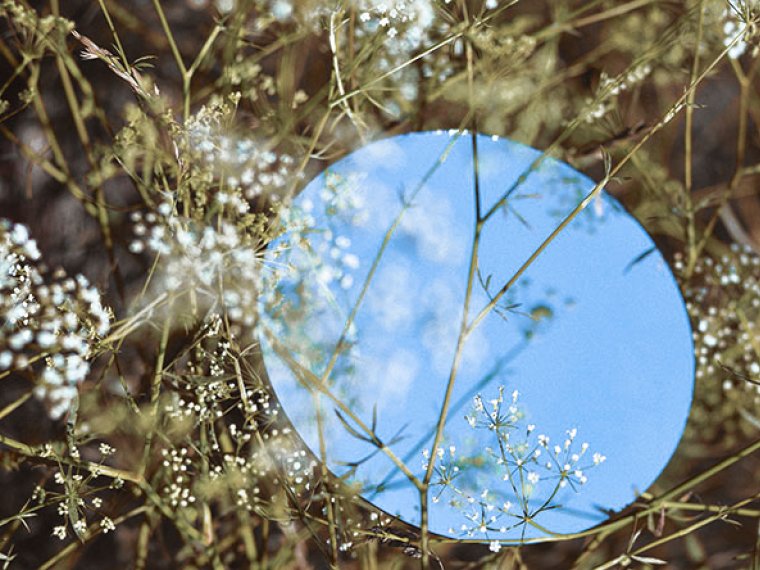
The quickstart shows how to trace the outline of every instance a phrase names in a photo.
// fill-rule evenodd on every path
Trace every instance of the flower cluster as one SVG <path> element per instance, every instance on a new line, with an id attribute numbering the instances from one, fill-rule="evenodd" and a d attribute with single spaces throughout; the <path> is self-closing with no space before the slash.
<path id="1" fill-rule="evenodd" d="M 161 491 L 173 507 L 190 507 L 200 497 L 225 488 L 239 507 L 252 511 L 264 501 L 286 487 L 291 495 L 313 490 L 312 470 L 317 465 L 281 418 L 280 409 L 260 381 L 251 375 L 244 358 L 239 362 L 221 328 L 220 316 L 212 314 L 197 340 L 195 348 L 187 358 L 177 362 L 167 377 L 176 384 L 163 409 L 168 418 L 202 430 L 208 424 L 224 425 L 225 437 L 231 446 L 219 445 L 222 438 L 218 435 L 209 442 L 210 464 L 206 476 L 202 467 L 204 461 L 191 441 L 162 450 L 166 478 Z"/>
<path id="2" fill-rule="evenodd" d="M 165 472 L 172 479 L 162 489 L 163 494 L 168 498 L 170 505 L 174 508 L 184 508 L 195 502 L 196 498 L 192 492 L 192 471 L 193 463 L 192 459 L 188 454 L 188 447 L 181 447 L 177 449 L 166 449 L 162 450 L 162 455 L 164 456 L 163 465 Z"/>
<path id="3" fill-rule="evenodd" d="M 630 89 L 644 80 L 652 71 L 651 64 L 645 63 L 633 67 L 616 77 L 610 77 L 606 73 L 602 73 L 597 90 L 597 97 L 593 100 L 587 100 L 588 105 L 590 106 L 585 118 L 586 122 L 590 123 L 603 117 L 615 106 L 615 98 L 622 93 Z"/>
<path id="4" fill-rule="evenodd" d="M 381 33 L 385 34 L 387 38 L 401 42 L 408 50 L 420 45 L 426 37 L 427 32 L 434 20 L 434 2 L 430 0 L 399 0 L 387 2 L 380 0 L 363 0 L 359 2 L 360 13 L 359 18 L 368 32 Z M 444 0 L 448 3 L 452 0 Z"/>
<path id="5" fill-rule="evenodd" d="M 275 200 L 282 198 L 293 181 L 299 179 L 303 174 L 295 174 L 297 160 L 291 155 L 280 152 L 276 152 L 265 144 L 249 138 L 237 138 L 229 135 L 229 130 L 223 128 L 221 115 L 226 111 L 216 105 L 202 109 L 187 122 L 186 129 L 186 140 L 181 141 L 181 146 L 186 144 L 191 158 L 200 160 L 204 168 L 199 168 L 200 175 L 207 177 L 209 170 L 217 174 L 220 191 L 216 198 L 219 203 L 225 205 L 229 203 L 242 214 L 248 212 L 247 200 L 252 200 L 260 196 L 265 196 Z"/>
<path id="6" fill-rule="evenodd" d="M 274 335 L 286 340 L 294 354 L 316 363 L 330 354 L 325 352 L 335 340 L 330 335 L 342 329 L 344 316 L 335 312 L 332 297 L 327 292 L 339 288 L 347 290 L 354 286 L 356 271 L 360 265 L 360 258 L 351 251 L 351 238 L 333 232 L 325 220 L 331 217 L 345 218 L 359 224 L 364 210 L 354 189 L 357 181 L 327 171 L 325 188 L 319 196 L 319 205 L 307 200 L 281 207 L 280 222 L 289 229 L 286 236 L 269 246 L 267 257 L 271 270 L 265 275 L 260 298 L 259 324 L 263 327 L 259 332 L 266 336 Z M 345 340 L 351 346 L 353 328 Z M 320 322 L 317 335 L 313 324 L 316 320 Z"/>
<path id="7" fill-rule="evenodd" d="M 367 82 L 402 65 L 424 49 L 433 45 L 446 35 L 452 22 L 445 17 L 445 10 L 452 0 L 353 0 L 357 16 L 353 30 L 356 43 L 376 46 L 372 53 L 372 58 L 362 68 L 368 72 Z M 383 109 L 393 115 L 398 115 L 404 106 L 414 102 L 418 95 L 419 76 L 413 66 L 405 66 L 385 79 L 393 91 L 397 90 L 401 97 L 399 101 L 388 99 L 383 101 Z M 455 73 L 450 67 L 440 64 L 438 58 L 425 58 L 421 68 L 422 75 L 443 80 Z"/>
<path id="8" fill-rule="evenodd" d="M 677 254 L 674 261 L 675 272 L 682 282 L 684 294 L 693 329 L 697 368 L 696 372 L 698 387 L 697 413 L 693 414 L 693 424 L 703 438 L 709 440 L 720 435 L 718 428 L 724 433 L 744 430 L 740 415 L 742 411 L 757 414 L 760 407 L 760 333 L 756 325 L 760 310 L 760 256 L 749 247 L 734 244 L 726 253 L 719 257 L 704 256 L 695 262 L 691 274 L 687 276 L 688 264 L 682 255 Z"/>
<path id="9" fill-rule="evenodd" d="M 518 403 L 519 394 L 516 389 L 505 401 L 504 388 L 500 387 L 497 397 L 485 403 L 480 395 L 474 396 L 472 412 L 465 417 L 471 429 L 492 431 L 496 446 L 486 448 L 475 457 L 459 453 L 454 445 L 436 450 L 437 459 L 434 471 L 436 475 L 432 485 L 440 487 L 432 502 L 437 502 L 446 497 L 450 506 L 462 511 L 465 520 L 459 529 L 448 529 L 452 534 L 458 532 L 469 537 L 481 535 L 488 539 L 489 533 L 504 533 L 514 528 L 522 527 L 546 510 L 557 506 L 556 500 L 561 490 L 568 486 L 577 492 L 588 480 L 586 471 L 606 461 L 606 457 L 597 452 L 590 454 L 588 443 L 577 444 L 578 429 L 569 429 L 558 443 L 553 444 L 548 436 L 536 433 L 536 427 L 532 424 L 522 425 L 525 415 Z M 501 479 L 504 483 L 502 489 L 481 488 L 482 474 L 487 475 L 488 480 Z M 427 468 L 431 452 L 423 450 L 423 467 Z"/>
<path id="10" fill-rule="evenodd" d="M 111 311 L 103 306 L 99 292 L 81 274 L 71 279 L 61 270 L 49 274 L 41 261 L 40 253 L 26 226 L 0 219 L 0 347 L 0 371 L 31 366 L 39 373 L 35 394 L 49 405 L 50 416 L 56 420 L 64 414 L 77 394 L 77 386 L 89 373 L 93 347 L 110 331 Z"/>
<path id="11" fill-rule="evenodd" d="M 397 39 L 409 49 L 417 48 L 429 38 L 428 34 L 435 21 L 437 6 L 445 7 L 452 4 L 452 0 L 358 0 L 359 19 L 369 32 L 384 33 L 389 39 Z M 491 10 L 499 7 L 499 0 L 484 0 L 483 9 Z"/>
<path id="12" fill-rule="evenodd" d="M 274 429 L 258 431 L 265 444 L 253 446 L 250 452 L 224 453 L 218 463 L 211 468 L 209 476 L 212 481 L 225 485 L 233 497 L 237 506 L 250 511 L 268 500 L 272 500 L 274 495 L 287 489 L 287 494 L 298 496 L 312 493 L 314 482 L 313 472 L 316 466 L 316 462 L 293 436 L 290 428 Z M 241 428 L 231 424 L 229 435 L 233 442 L 240 447 L 249 443 L 251 436 L 258 429 L 252 424 L 248 423 Z M 273 406 L 270 412 L 277 412 Z"/>
<path id="13" fill-rule="evenodd" d="M 307 239 L 304 234 L 296 235 L 291 232 L 291 244 L 297 241 L 296 249 L 292 251 L 289 260 L 291 264 L 290 274 L 312 276 L 316 277 L 315 284 L 321 290 L 325 290 L 333 283 L 338 283 L 342 289 L 350 289 L 354 282 L 352 272 L 360 266 L 360 260 L 356 255 L 350 252 L 351 240 L 347 236 L 336 235 L 329 229 L 325 229 L 318 238 Z M 340 198 L 336 195 L 323 195 L 327 202 L 327 209 L 334 208 L 342 210 L 345 206 L 339 204 Z M 303 213 L 309 218 L 312 204 L 305 200 L 301 207 Z M 297 211 L 290 209 L 291 214 Z"/>
<path id="14" fill-rule="evenodd" d="M 234 370 L 233 361 L 235 357 L 230 350 L 230 342 L 221 331 L 222 326 L 221 317 L 215 313 L 211 313 L 206 319 L 191 355 L 187 359 L 177 363 L 175 370 L 166 375 L 175 382 L 175 389 L 171 394 L 170 400 L 164 404 L 164 411 L 168 417 L 180 421 L 189 420 L 196 425 L 206 421 L 215 421 L 234 407 L 245 414 L 253 424 L 252 428 L 257 427 L 254 420 L 260 410 L 267 410 L 270 404 L 260 396 L 257 402 L 251 401 L 258 393 L 253 387 L 241 385 L 236 376 L 230 373 Z M 251 436 L 246 435 L 246 442 Z"/>
<path id="15" fill-rule="evenodd" d="M 92 485 L 100 474 L 97 468 L 87 473 L 76 470 L 63 469 L 55 472 L 52 481 L 55 488 L 49 489 L 41 485 L 36 486 L 31 496 L 31 502 L 36 505 L 29 510 L 34 510 L 45 504 L 55 504 L 57 514 L 64 520 L 53 528 L 51 534 L 61 540 L 67 539 L 69 527 L 79 539 L 83 539 L 92 528 L 88 528 L 88 518 L 94 515 L 100 518 L 98 525 L 104 534 L 115 530 L 116 524 L 113 519 L 101 512 L 104 505 L 103 498 L 97 494 L 106 489 L 118 489 L 123 485 L 123 481 L 117 478 L 112 480 L 111 485 L 98 487 Z M 52 445 L 46 444 L 43 456 L 50 458 L 56 457 Z M 100 453 L 104 458 L 115 453 L 115 449 L 105 444 L 101 444 L 101 450 L 105 448 L 108 453 Z M 62 490 L 55 490 L 59 485 Z"/>
<path id="16" fill-rule="evenodd" d="M 160 255 L 164 290 L 179 292 L 191 292 L 218 310 L 223 307 L 228 317 L 237 327 L 236 332 L 248 330 L 255 324 L 257 296 L 260 286 L 262 261 L 257 251 L 260 247 L 258 239 L 239 229 L 237 225 L 222 219 L 214 226 L 201 224 L 175 214 L 171 203 L 165 202 L 159 206 L 157 213 L 142 214 L 138 211 L 132 214 L 135 238 L 130 245 L 130 250 L 136 254 L 148 251 Z"/>

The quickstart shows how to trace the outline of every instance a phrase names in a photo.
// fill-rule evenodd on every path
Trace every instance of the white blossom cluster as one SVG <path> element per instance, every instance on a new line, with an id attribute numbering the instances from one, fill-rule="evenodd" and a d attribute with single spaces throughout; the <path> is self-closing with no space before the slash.
<path id="1" fill-rule="evenodd" d="M 713 425 L 721 425 L 720 429 L 729 430 L 738 408 L 756 413 L 760 406 L 760 335 L 757 324 L 760 313 L 760 256 L 749 247 L 735 244 L 720 258 L 705 256 L 696 261 L 690 278 L 686 279 L 687 263 L 683 256 L 677 253 L 674 263 L 675 272 L 684 282 L 684 294 L 693 328 L 697 367 L 697 381 L 703 389 L 702 405 L 706 406 Z M 709 437 L 705 430 L 701 435 Z"/>
<path id="2" fill-rule="evenodd" d="M 271 402 L 265 392 L 260 392 L 255 402 L 255 421 L 247 421 L 240 427 L 233 422 L 229 427 L 229 435 L 236 447 L 237 453 L 224 453 L 210 471 L 209 475 L 212 481 L 226 482 L 230 487 L 238 506 L 251 511 L 267 497 L 286 487 L 291 494 L 299 495 L 313 491 L 314 480 L 313 473 L 317 463 L 307 452 L 301 443 L 292 434 L 290 427 L 278 427 L 279 407 Z M 256 433 L 262 439 L 251 447 L 251 440 Z M 268 487 L 267 492 L 261 493 L 264 486 Z"/>
<path id="3" fill-rule="evenodd" d="M 321 208 L 320 216 L 349 218 L 353 223 L 360 223 L 361 202 L 357 192 L 352 191 L 357 180 L 349 180 L 333 172 L 327 171 L 325 188 L 321 191 L 319 207 L 308 199 L 282 207 L 279 212 L 281 224 L 289 230 L 284 238 L 269 248 L 269 261 L 274 267 L 267 276 L 268 285 L 262 289 L 262 305 L 272 317 L 268 322 L 275 332 L 281 330 L 283 321 L 288 321 L 287 315 L 293 309 L 300 314 L 299 323 L 309 318 L 329 300 L 325 292 L 337 285 L 343 289 L 350 289 L 354 284 L 354 271 L 360 267 L 360 258 L 351 251 L 351 240 L 347 236 L 337 235 L 328 227 L 317 227 L 315 207 Z M 309 308 L 309 314 L 302 314 L 302 308 Z"/>
<path id="4" fill-rule="evenodd" d="M 245 200 L 252 200 L 259 196 L 266 196 L 273 199 L 283 198 L 291 182 L 303 174 L 295 175 L 296 159 L 288 154 L 274 151 L 264 144 L 248 138 L 237 138 L 230 136 L 221 124 L 221 120 L 214 108 L 204 108 L 189 120 L 186 127 L 188 148 L 209 168 L 204 169 L 206 177 L 210 171 L 217 174 L 222 189 L 216 200 L 223 204 L 232 203 L 240 214 L 248 212 L 248 205 Z M 238 194 L 246 199 L 241 199 Z"/>
<path id="5" fill-rule="evenodd" d="M 596 98 L 587 100 L 589 107 L 585 119 L 586 123 L 591 123 L 605 116 L 615 105 L 615 98 L 622 93 L 641 83 L 652 71 L 651 64 L 645 63 L 634 66 L 616 77 L 610 77 L 606 73 L 602 73 L 599 84 L 597 88 L 597 94 Z"/>
<path id="6" fill-rule="evenodd" d="M 254 396 L 254 388 L 245 387 L 245 394 L 240 394 L 241 386 L 230 373 L 234 357 L 230 350 L 230 341 L 221 334 L 222 320 L 218 314 L 212 313 L 205 318 L 204 328 L 192 354 L 177 373 L 169 375 L 177 380 L 176 390 L 172 392 L 170 401 L 164 405 L 164 411 L 169 417 L 180 420 L 187 419 L 197 425 L 205 421 L 214 421 L 220 418 L 231 409 L 231 404 L 241 411 L 253 416 L 260 412 L 261 405 L 248 403 Z M 269 408 L 267 403 L 263 409 Z"/>
<path id="7" fill-rule="evenodd" d="M 188 454 L 188 448 L 183 446 L 175 449 L 162 449 L 164 473 L 172 479 L 162 488 L 162 494 L 168 498 L 170 505 L 174 508 L 186 508 L 195 502 L 196 498 L 192 491 L 192 469 L 193 463 L 192 459 Z"/>
<path id="8" fill-rule="evenodd" d="M 347 236 L 337 235 L 328 228 L 323 229 L 318 237 L 297 231 L 300 225 L 304 230 L 314 223 L 311 215 L 314 205 L 305 199 L 299 208 L 290 208 L 287 214 L 289 227 L 295 228 L 297 232 L 290 231 L 290 244 L 295 247 L 290 253 L 288 260 L 290 264 L 289 273 L 293 275 L 308 276 L 319 290 L 324 291 L 334 283 L 339 284 L 342 289 L 350 289 L 354 282 L 352 273 L 360 266 L 360 259 L 350 251 L 351 241 Z M 329 183 L 322 195 L 327 210 L 342 212 L 355 207 L 354 197 L 342 192 L 331 192 Z M 302 216 L 303 225 L 293 219 L 296 216 Z"/>
<path id="9" fill-rule="evenodd" d="M 261 429 L 254 423 L 247 422 L 240 428 L 234 423 L 229 426 L 229 434 L 237 449 L 237 453 L 223 453 L 219 461 L 210 469 L 209 476 L 212 481 L 225 483 L 229 488 L 237 506 L 252 512 L 286 488 L 288 493 L 295 496 L 310 495 L 314 490 L 314 473 L 317 463 L 307 452 L 299 441 L 293 437 L 291 429 L 272 427 Z M 261 398 L 257 404 L 259 408 L 256 416 L 267 421 L 275 421 L 279 411 L 278 407 L 269 403 L 268 398 Z M 257 432 L 263 442 L 250 447 L 251 436 Z"/>
<path id="10" fill-rule="evenodd" d="M 302 364 L 316 370 L 328 359 L 344 327 L 346 315 L 335 303 L 334 292 L 350 289 L 356 285 L 355 275 L 360 266 L 359 256 L 352 252 L 351 238 L 332 231 L 326 219 L 338 217 L 359 223 L 362 215 L 358 194 L 352 191 L 354 181 L 328 171 L 325 186 L 316 204 L 308 199 L 283 207 L 280 211 L 280 220 L 289 231 L 282 239 L 270 245 L 267 255 L 268 269 L 261 288 L 259 317 L 257 333 L 262 338 L 275 338 L 286 343 L 289 351 L 298 357 Z M 344 340 L 344 358 L 340 358 L 334 377 L 341 377 L 343 365 L 350 366 L 350 356 L 356 348 L 355 342 L 356 328 L 351 326 Z"/>
<path id="11" fill-rule="evenodd" d="M 396 39 L 402 44 L 400 48 L 414 49 L 429 40 L 429 32 L 435 24 L 437 6 L 445 7 L 452 4 L 452 0 L 356 0 L 355 4 L 359 13 L 359 21 L 365 24 L 365 28 L 368 32 L 381 33 L 390 39 Z M 499 7 L 499 0 L 486 0 L 482 6 L 488 11 Z"/>
<path id="12" fill-rule="evenodd" d="M 464 536 L 488 538 L 489 533 L 504 533 L 514 528 L 522 527 L 548 509 L 555 507 L 559 492 L 568 486 L 577 492 L 588 480 L 587 471 L 605 461 L 606 457 L 600 453 L 589 453 L 589 444 L 584 442 L 577 446 L 578 429 L 570 428 L 556 444 L 546 434 L 536 434 L 536 426 L 532 424 L 523 425 L 524 413 L 518 404 L 519 394 L 516 389 L 505 401 L 504 387 L 500 387 L 497 397 L 487 402 L 479 395 L 474 398 L 472 411 L 464 418 L 472 429 L 492 431 L 495 445 L 487 447 L 475 457 L 460 452 L 455 445 L 437 449 L 433 485 L 441 487 L 432 502 L 439 502 L 444 497 L 450 506 L 461 511 L 465 520 L 458 529 L 448 529 L 452 534 L 459 533 Z M 489 481 L 494 481 L 494 474 L 500 475 L 504 485 L 497 489 L 477 487 L 483 480 L 483 473 Z M 423 450 L 423 468 L 427 468 L 430 457 L 430 450 Z M 498 546 L 497 542 L 491 545 L 492 549 Z"/>
<path id="13" fill-rule="evenodd" d="M 260 289 L 262 260 L 257 250 L 261 245 L 231 222 L 222 219 L 215 225 L 205 225 L 177 215 L 170 203 L 166 202 L 159 206 L 156 213 L 142 214 L 136 211 L 132 215 L 134 239 L 130 245 L 130 251 L 137 254 L 147 251 L 160 255 L 164 289 L 177 292 L 192 291 L 211 305 L 223 306 L 229 319 L 236 324 L 240 331 L 252 328 L 256 321 L 257 296 Z"/>
<path id="14" fill-rule="evenodd" d="M 38 506 L 46 505 L 51 499 L 56 506 L 57 514 L 62 517 L 61 523 L 53 528 L 51 534 L 62 541 L 67 539 L 69 527 L 78 538 L 82 539 L 88 533 L 88 516 L 94 514 L 100 517 L 98 524 L 102 533 L 106 534 L 115 530 L 116 524 L 109 516 L 103 515 L 101 511 L 105 500 L 96 494 L 100 489 L 93 488 L 92 483 L 100 475 L 96 467 L 90 472 L 85 474 L 81 472 L 64 469 L 56 471 L 53 477 L 53 482 L 57 485 L 63 487 L 63 492 L 48 490 L 42 485 L 37 485 L 32 493 L 31 498 Z M 115 453 L 115 449 L 103 442 L 100 447 L 101 454 L 104 458 Z M 50 444 L 46 444 L 42 456 L 54 459 L 55 455 Z M 123 485 L 123 480 L 116 477 L 108 487 L 110 489 L 120 489 Z"/>
<path id="15" fill-rule="evenodd" d="M 365 68 L 372 69 L 371 75 L 375 76 L 398 67 L 445 36 L 451 24 L 441 17 L 442 11 L 452 0 L 353 0 L 357 16 L 354 28 L 356 42 L 363 44 L 375 43 L 378 47 L 374 52 L 374 60 Z M 386 79 L 396 87 L 404 100 L 410 102 L 416 99 L 418 92 L 418 76 L 413 66 L 407 66 Z M 422 65 L 422 72 L 425 77 L 436 76 L 442 81 L 454 73 L 450 68 L 437 65 L 435 58 L 426 58 Z M 401 110 L 396 101 L 386 101 L 384 105 L 386 110 L 397 115 Z"/>
<path id="16" fill-rule="evenodd" d="M 398 49 L 410 50 L 417 47 L 426 40 L 435 16 L 435 0 L 360 0 L 357 4 L 360 22 L 364 24 L 364 29 L 369 33 L 380 33 L 399 44 Z M 445 0 L 441 3 L 448 3 L 452 0 Z"/>
<path id="17" fill-rule="evenodd" d="M 199 427 L 215 422 L 231 413 L 239 414 L 243 421 L 229 420 L 225 426 L 234 450 L 223 450 L 216 437 L 209 444 L 212 460 L 206 481 L 198 463 L 203 461 L 191 444 L 162 450 L 166 479 L 162 486 L 162 493 L 174 507 L 184 508 L 193 505 L 206 483 L 225 484 L 237 505 L 251 511 L 284 487 L 294 494 L 308 493 L 313 490 L 313 471 L 317 463 L 307 453 L 300 441 L 292 435 L 292 429 L 281 422 L 280 407 L 260 384 L 245 383 L 233 372 L 235 356 L 230 349 L 230 342 L 221 333 L 221 324 L 219 315 L 211 314 L 207 319 L 207 325 L 192 355 L 177 373 L 167 374 L 177 383 L 169 401 L 163 407 L 169 417 Z"/>
<path id="18" fill-rule="evenodd" d="M 102 303 L 99 293 L 82 274 L 70 279 L 62 270 L 49 274 L 41 261 L 40 253 L 26 226 L 0 219 L 0 372 L 32 366 L 39 372 L 35 394 L 48 405 L 50 416 L 56 420 L 66 412 L 77 393 L 77 386 L 89 374 L 92 347 L 109 332 L 111 313 Z"/>

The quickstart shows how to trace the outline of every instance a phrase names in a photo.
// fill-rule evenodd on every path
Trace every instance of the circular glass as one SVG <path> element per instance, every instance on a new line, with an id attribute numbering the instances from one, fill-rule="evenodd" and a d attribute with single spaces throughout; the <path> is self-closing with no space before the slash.
<path id="1" fill-rule="evenodd" d="M 432 533 L 485 540 L 526 538 L 586 530 L 629 504 L 655 481 L 678 445 L 689 411 L 695 382 L 692 334 L 681 293 L 667 264 L 646 231 L 614 198 L 601 191 L 565 228 L 560 225 L 596 186 L 588 177 L 538 151 L 503 138 L 446 132 L 424 132 L 397 136 L 369 144 L 329 167 L 300 193 L 288 211 L 290 232 L 269 245 L 270 262 L 283 273 L 276 291 L 267 294 L 262 350 L 266 369 L 283 410 L 307 445 L 336 475 L 357 486 L 365 500 L 413 525 L 420 525 L 420 494 L 408 475 L 429 480 L 429 522 Z"/>

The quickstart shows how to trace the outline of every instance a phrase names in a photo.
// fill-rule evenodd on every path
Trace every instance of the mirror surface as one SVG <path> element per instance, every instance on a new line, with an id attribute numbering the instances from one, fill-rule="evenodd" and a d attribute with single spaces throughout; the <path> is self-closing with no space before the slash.
<path id="1" fill-rule="evenodd" d="M 541 152 L 502 138 L 453 133 L 425 132 L 398 136 L 369 144 L 330 167 L 307 186 L 289 210 L 291 232 L 269 246 L 270 263 L 286 270 L 276 293 L 268 296 L 262 348 L 266 369 L 284 411 L 310 449 L 338 475 L 361 486 L 362 495 L 379 508 L 413 525 L 420 525 L 419 492 L 386 453 L 367 440 L 367 427 L 420 479 L 432 454 L 436 456 L 430 487 L 430 530 L 443 535 L 496 540 L 576 532 L 592 527 L 630 503 L 653 483 L 677 447 L 688 415 L 693 393 L 694 361 L 690 326 L 678 285 L 650 237 L 614 198 L 602 192 L 560 233 L 501 297 L 496 295 L 596 184 L 564 163 L 541 156 Z M 431 453 L 461 330 L 476 223 L 474 146 L 478 157 L 478 192 L 482 225 L 466 320 L 486 315 L 467 336 L 459 355 L 439 452 Z"/>

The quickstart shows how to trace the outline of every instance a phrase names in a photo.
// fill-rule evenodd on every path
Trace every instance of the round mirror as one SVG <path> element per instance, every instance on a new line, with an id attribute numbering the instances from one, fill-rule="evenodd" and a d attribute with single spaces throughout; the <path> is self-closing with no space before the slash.
<path id="1" fill-rule="evenodd" d="M 315 455 L 377 507 L 413 525 L 420 525 L 420 494 L 413 481 L 429 481 L 429 525 L 432 532 L 453 537 L 515 539 L 581 531 L 602 522 L 648 488 L 664 468 L 679 442 L 692 400 L 694 376 L 692 333 L 682 297 L 669 267 L 642 226 L 613 198 L 602 191 L 565 227 L 559 227 L 596 185 L 567 165 L 526 146 L 498 137 L 452 132 L 425 132 L 398 136 L 369 144 L 333 165 L 304 188 L 288 211 L 290 232 L 269 246 L 270 263 L 284 273 L 277 290 L 267 295 L 262 348 L 266 369 L 285 413 Z M 552 236 L 545 249 L 532 260 L 532 256 Z"/>

